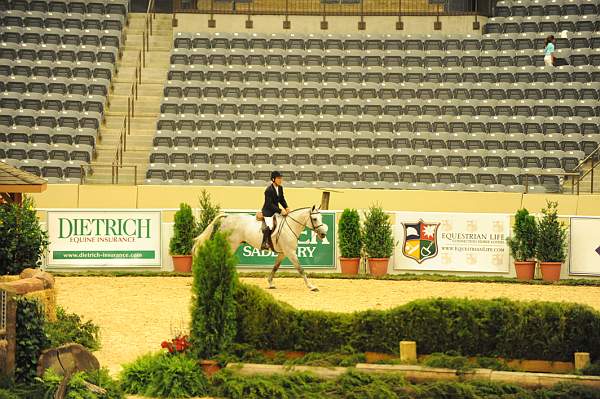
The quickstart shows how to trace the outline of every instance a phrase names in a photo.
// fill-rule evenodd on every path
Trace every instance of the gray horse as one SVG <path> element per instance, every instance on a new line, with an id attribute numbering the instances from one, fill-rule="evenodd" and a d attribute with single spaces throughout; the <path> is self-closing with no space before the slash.
<path id="1" fill-rule="evenodd" d="M 312 206 L 291 211 L 287 216 L 277 215 L 277 226 L 272 235 L 273 246 L 277 254 L 276 260 L 268 279 L 269 288 L 276 288 L 273 284 L 273 277 L 286 257 L 290 259 L 296 269 L 303 278 L 306 285 L 311 291 L 318 291 L 317 287 L 310 283 L 298 259 L 296 252 L 300 235 L 306 227 L 314 231 L 319 239 L 325 238 L 329 227 L 322 222 L 322 216 L 318 208 Z M 261 222 L 256 220 L 254 216 L 243 214 L 228 215 L 221 213 L 213 220 L 199 236 L 194 239 L 194 246 L 192 252 L 195 256 L 198 247 L 212 236 L 216 224 L 220 230 L 230 232 L 228 239 L 232 249 L 234 252 L 243 242 L 260 250 L 262 240 L 262 229 Z"/>

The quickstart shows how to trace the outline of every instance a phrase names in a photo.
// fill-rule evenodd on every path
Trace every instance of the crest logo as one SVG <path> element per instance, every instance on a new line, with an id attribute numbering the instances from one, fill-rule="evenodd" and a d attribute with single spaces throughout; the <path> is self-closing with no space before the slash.
<path id="1" fill-rule="evenodd" d="M 434 257 L 438 254 L 437 235 L 437 230 L 441 223 L 425 223 L 422 219 L 415 223 L 403 223 L 404 231 L 404 240 L 402 248 L 403 255 L 414 260 L 419 264 L 426 260 Z"/>

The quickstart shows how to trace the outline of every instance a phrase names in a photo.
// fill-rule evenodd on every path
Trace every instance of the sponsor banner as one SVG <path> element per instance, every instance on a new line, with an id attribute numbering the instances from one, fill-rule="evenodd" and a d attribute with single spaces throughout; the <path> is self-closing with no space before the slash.
<path id="1" fill-rule="evenodd" d="M 600 218 L 596 217 L 570 217 L 570 227 L 569 274 L 591 275 L 600 276 L 600 234 L 597 233 L 600 231 Z"/>
<path id="2" fill-rule="evenodd" d="M 506 240 L 510 232 L 510 219 L 508 215 L 496 214 L 462 213 L 401 212 L 396 214 L 396 238 L 398 242 L 396 248 L 394 269 L 405 270 L 440 271 L 455 271 L 509 273 L 509 251 Z"/>
<path id="3" fill-rule="evenodd" d="M 134 209 L 119 211 L 88 211 L 84 210 L 66 211 L 47 211 L 47 222 L 50 245 L 49 250 L 48 265 L 73 266 L 81 267 L 94 266 L 161 266 L 161 211 L 140 211 Z"/>
<path id="4" fill-rule="evenodd" d="M 335 268 L 336 264 L 336 226 L 335 213 L 331 212 L 321 211 L 322 219 L 324 224 L 328 226 L 328 232 L 325 239 L 319 240 L 313 231 L 307 228 L 300 234 L 297 251 L 298 258 L 303 268 Z M 236 252 L 239 262 L 237 267 L 268 268 L 272 268 L 275 261 L 276 255 L 270 251 L 262 251 L 245 244 L 242 244 Z M 281 266 L 283 268 L 289 268 L 294 267 L 286 257 Z M 248 213 L 253 215 L 256 213 Z"/>

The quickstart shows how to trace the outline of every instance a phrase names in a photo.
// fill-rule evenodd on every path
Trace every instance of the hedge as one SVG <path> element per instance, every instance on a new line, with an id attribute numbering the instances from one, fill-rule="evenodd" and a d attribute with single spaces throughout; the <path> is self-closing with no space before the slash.
<path id="1" fill-rule="evenodd" d="M 346 314 L 328 312 L 297 310 L 286 304 L 277 301 L 257 287 L 239 284 L 235 294 L 237 313 L 237 330 L 236 343 L 249 345 L 258 349 L 289 350 L 312 352 L 333 352 L 351 349 L 358 352 L 372 351 L 397 354 L 400 340 L 413 340 L 417 342 L 418 350 L 422 354 L 453 351 L 464 356 L 481 356 L 562 361 L 572 360 L 573 352 L 589 352 L 594 360 L 600 357 L 600 313 L 585 305 L 565 303 L 535 302 L 519 302 L 506 299 L 482 300 L 452 299 L 433 299 L 419 300 L 388 310 L 371 310 Z"/>

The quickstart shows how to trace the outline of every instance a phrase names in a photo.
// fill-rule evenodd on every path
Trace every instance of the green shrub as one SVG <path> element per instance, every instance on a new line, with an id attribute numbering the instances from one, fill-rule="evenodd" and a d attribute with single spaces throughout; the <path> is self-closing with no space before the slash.
<path id="1" fill-rule="evenodd" d="M 362 238 L 360 232 L 360 219 L 358 211 L 355 209 L 345 209 L 340 217 L 338 224 L 338 238 L 341 255 L 344 258 L 361 258 L 362 242 Z"/>
<path id="2" fill-rule="evenodd" d="M 450 299 L 433 299 L 419 300 L 388 310 L 370 310 L 350 314 L 297 310 L 286 304 L 276 301 L 268 294 L 256 287 L 239 284 L 235 294 L 237 313 L 237 333 L 235 342 L 259 349 L 286 350 L 296 350 L 310 352 L 334 352 L 349 348 L 356 352 L 374 351 L 395 354 L 400 340 L 414 340 L 422 354 L 453 351 L 463 356 L 480 356 L 548 360 L 571 360 L 573 352 L 582 351 L 590 352 L 593 359 L 600 357 L 600 313 L 587 306 L 572 303 L 520 302 L 503 299 L 485 300 Z"/>
<path id="3" fill-rule="evenodd" d="M 153 397 L 174 398 L 184 398 L 207 395 L 208 389 L 208 382 L 197 362 L 183 355 L 171 355 L 163 353 L 142 356 L 132 363 L 124 366 L 121 376 L 121 388 L 127 393 Z"/>
<path id="4" fill-rule="evenodd" d="M 48 321 L 45 326 L 46 333 L 50 341 L 50 347 L 57 347 L 71 342 L 80 344 L 92 351 L 100 350 L 99 327 L 90 320 L 83 322 L 80 315 L 72 313 L 67 313 L 62 307 L 58 306 L 56 311 L 57 315 L 57 320 L 52 322 Z"/>
<path id="5" fill-rule="evenodd" d="M 37 363 L 42 350 L 49 348 L 49 342 L 44 330 L 45 322 L 45 316 L 43 305 L 36 299 L 19 296 L 16 299 L 16 360 L 15 377 L 18 382 L 31 382 L 35 379 Z"/>
<path id="6" fill-rule="evenodd" d="M 233 341 L 236 334 L 236 312 L 234 300 L 234 292 L 237 281 L 236 266 L 237 260 L 231 249 L 225 233 L 217 232 L 213 237 L 200 246 L 194 259 L 193 269 L 194 273 L 192 307 L 192 325 L 190 341 L 193 352 L 200 358 L 208 358 L 226 350 Z"/>
<path id="7" fill-rule="evenodd" d="M 582 375 L 587 375 L 600 376 L 600 361 L 596 361 L 591 363 L 587 366 L 581 370 Z"/>
<path id="8" fill-rule="evenodd" d="M 124 395 L 118 383 L 110 377 L 107 368 L 93 371 L 75 373 L 68 382 L 65 399 L 123 399 Z M 48 399 L 53 398 L 63 377 L 57 375 L 53 372 L 49 370 L 44 374 L 43 381 L 45 388 L 44 399 Z M 106 394 L 97 394 L 89 391 L 85 383 L 91 383 L 106 390 Z"/>
<path id="9" fill-rule="evenodd" d="M 529 214 L 528 210 L 523 208 L 517 211 L 515 217 L 515 223 L 513 226 L 513 236 L 507 239 L 512 257 L 516 261 L 525 261 L 534 259 L 535 255 L 537 241 L 538 229 L 535 217 Z"/>
<path id="10" fill-rule="evenodd" d="M 41 258 L 48 244 L 48 235 L 41 227 L 34 206 L 34 202 L 32 198 L 25 196 L 21 205 L 14 203 L 0 203 L 0 275 L 19 275 L 24 268 L 33 268 L 41 265 Z"/>
<path id="11" fill-rule="evenodd" d="M 564 262 L 566 258 L 566 228 L 563 222 L 558 221 L 558 202 L 548 201 L 547 207 L 542 210 L 543 216 L 538 222 L 538 239 L 536 249 L 536 256 L 540 262 Z"/>
<path id="12" fill-rule="evenodd" d="M 175 213 L 174 220 L 173 235 L 170 240 L 169 247 L 169 253 L 172 255 L 191 255 L 193 243 L 197 229 L 195 219 L 193 215 L 191 207 L 187 204 L 181 202 L 180 209 Z"/>
<path id="13" fill-rule="evenodd" d="M 600 399 L 600 390 L 580 385 L 560 383 L 549 389 L 541 389 L 535 392 L 535 398 L 538 399 Z"/>
<path id="14" fill-rule="evenodd" d="M 365 219 L 362 231 L 362 239 L 366 254 L 371 258 L 389 258 L 393 254 L 394 244 L 393 234 L 389 217 L 385 212 L 382 207 L 373 205 L 369 209 L 365 216 Z"/>
<path id="15" fill-rule="evenodd" d="M 0 399 L 21 399 L 17 394 L 13 393 L 8 390 L 2 389 L 0 389 Z"/>
<path id="16" fill-rule="evenodd" d="M 200 215 L 197 227 L 196 236 L 203 232 L 206 228 L 214 219 L 220 212 L 220 206 L 213 203 L 210 195 L 204 188 L 199 199 L 200 211 Z"/>

